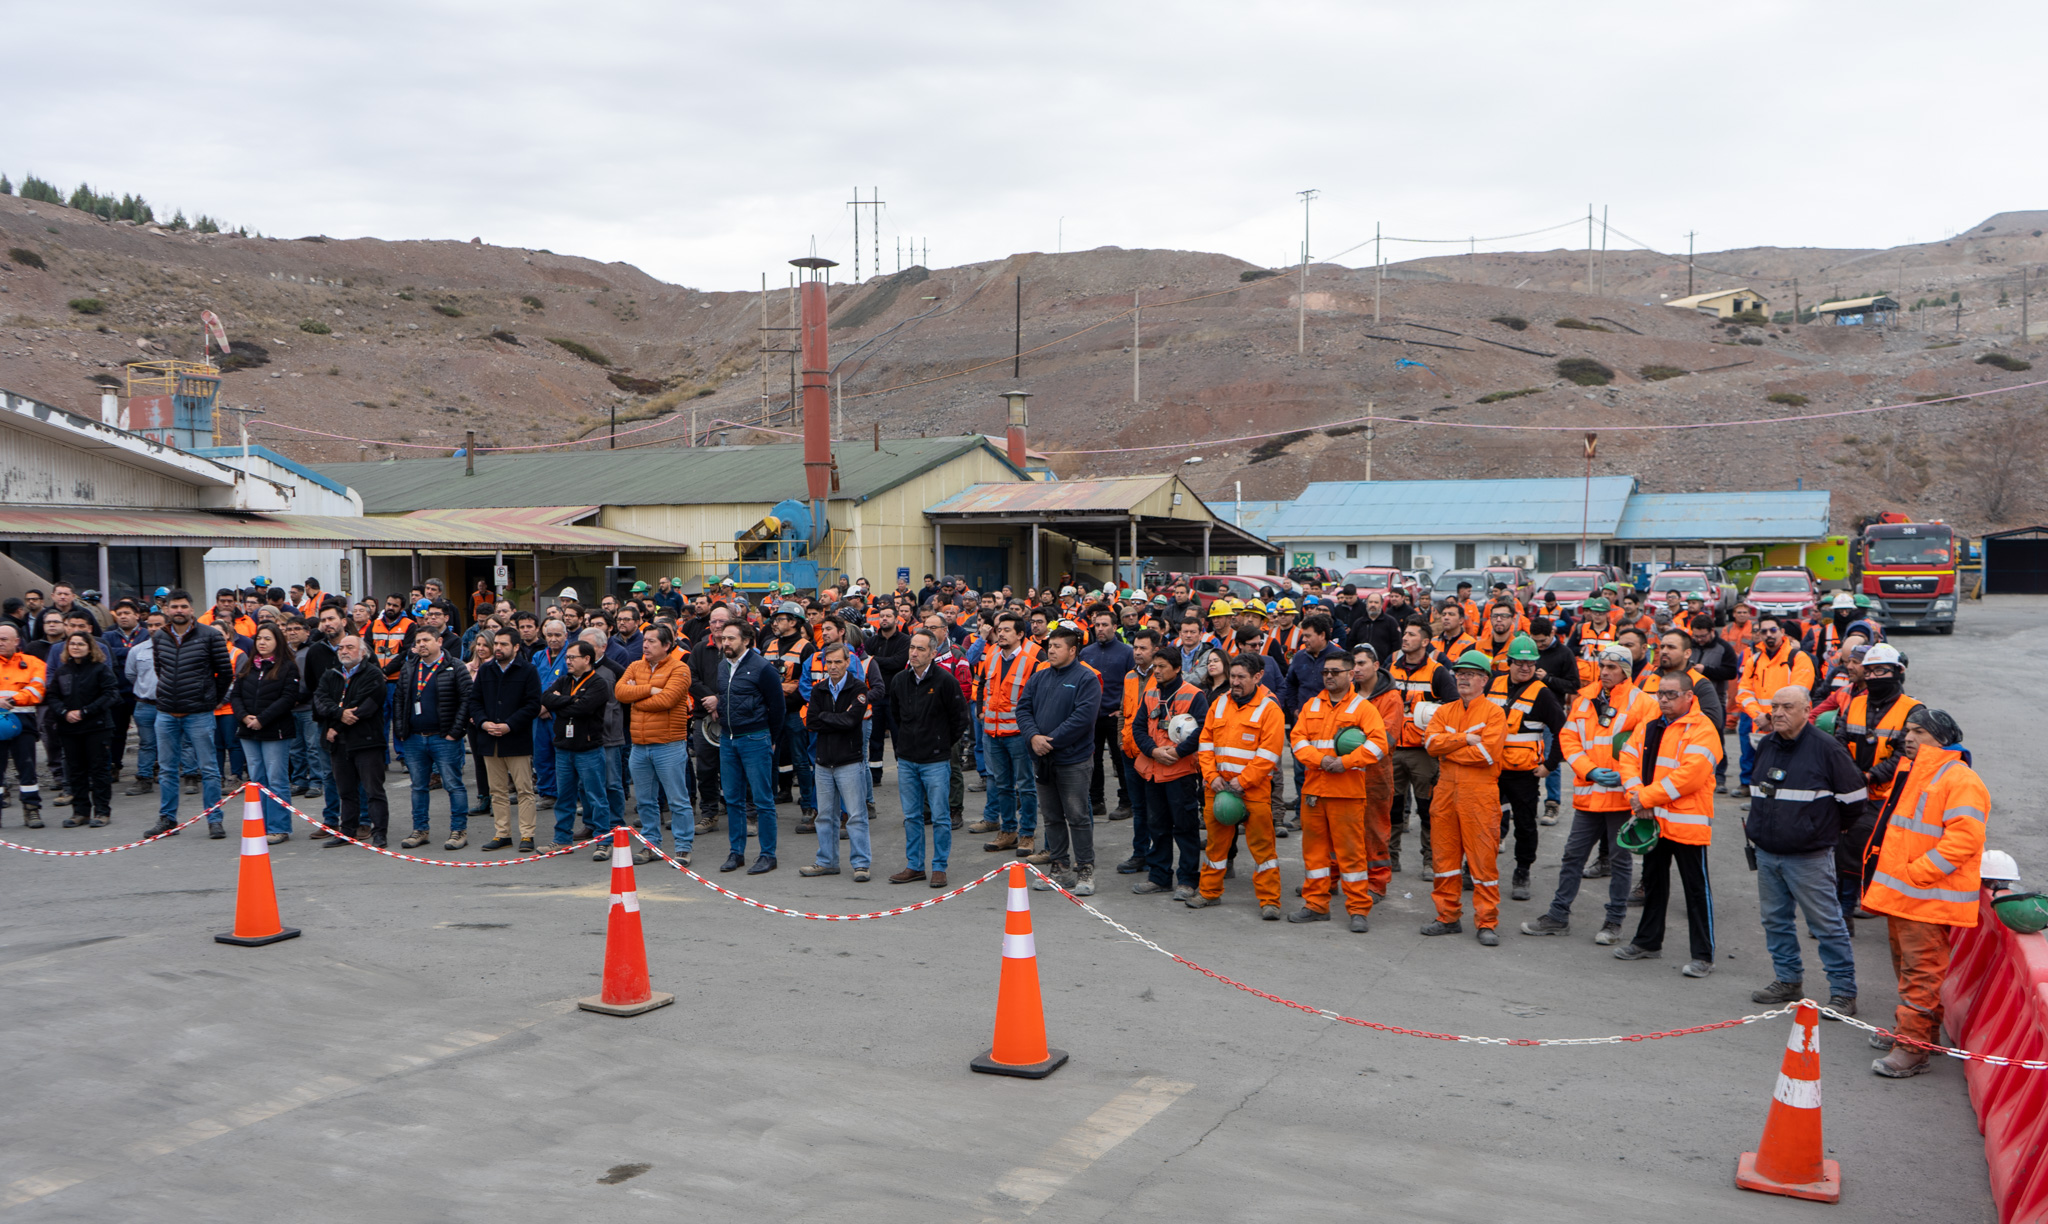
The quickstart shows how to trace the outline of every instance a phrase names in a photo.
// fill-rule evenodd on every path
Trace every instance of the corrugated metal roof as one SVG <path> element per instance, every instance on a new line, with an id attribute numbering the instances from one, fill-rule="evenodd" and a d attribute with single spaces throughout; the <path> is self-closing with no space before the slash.
<path id="1" fill-rule="evenodd" d="M 597 514 L 599 506 L 546 506 L 484 510 L 462 509 L 436 509 L 411 512 L 403 517 L 415 519 L 426 519 L 461 524 L 485 524 L 500 528 L 527 525 L 550 527 L 570 525 Z"/>
<path id="2" fill-rule="evenodd" d="M 1169 474 L 1118 478 L 1018 484 L 979 484 L 971 486 L 926 509 L 926 514 L 1026 514 L 1050 512 L 1078 512 L 1127 513 L 1176 478 Z"/>
<path id="3" fill-rule="evenodd" d="M 1218 502 L 1213 508 L 1218 516 L 1239 526 L 1246 531 L 1264 538 L 1270 538 L 1271 528 L 1282 511 L 1294 504 L 1289 501 L 1247 499 L 1240 502 Z"/>
<path id="4" fill-rule="evenodd" d="M 1828 491 L 1810 491 L 1767 491 L 1670 494 L 1636 494 L 1630 497 L 1612 537 L 1618 542 L 1646 543 L 1721 542 L 1736 543 L 1821 540 L 1830 532 L 1831 496 Z"/>
<path id="5" fill-rule="evenodd" d="M 1565 478 L 1316 482 L 1271 518 L 1260 532 L 1269 540 L 1380 539 L 1402 542 L 1437 540 L 1495 540 L 1578 537 L 1583 521 L 1590 536 L 1611 537 L 1636 482 L 1633 476 L 1611 476 L 1586 480 Z"/>
<path id="6" fill-rule="evenodd" d="M 332 479 L 300 463 L 259 444 L 252 444 L 246 449 L 252 456 L 259 456 L 339 495 L 346 496 L 347 488 Z M 193 447 L 187 453 L 218 460 L 239 457 L 245 449 L 239 446 Z"/>
<path id="7" fill-rule="evenodd" d="M 1891 302 L 1895 307 L 1897 303 L 1887 295 L 1865 297 L 1825 302 L 1821 303 L 1813 308 L 1816 313 L 1833 313 L 1852 312 L 1867 309 L 1880 302 Z"/>
<path id="8" fill-rule="evenodd" d="M 607 505 L 686 505 L 775 502 L 807 496 L 800 443 L 748 446 L 599 450 L 538 454 L 478 453 L 475 476 L 464 476 L 464 459 L 442 458 L 323 465 L 320 472 L 360 492 L 368 514 L 390 514 L 437 508 L 474 509 L 595 502 Z M 836 446 L 841 490 L 833 499 L 864 500 L 981 447 L 1007 464 L 1000 450 L 978 434 L 924 439 L 884 439 L 878 452 L 870 443 L 857 440 Z"/>
<path id="9" fill-rule="evenodd" d="M 1742 294 L 1760 298 L 1764 296 L 1745 286 L 1736 288 L 1726 289 L 1697 294 L 1667 301 L 1662 304 L 1668 307 L 1685 308 L 1693 308 L 1708 302 L 1735 295 Z"/>
<path id="10" fill-rule="evenodd" d="M 9 539 L 54 543 L 215 547 L 257 543 L 309 547 L 544 550 L 564 549 L 674 553 L 681 545 L 605 528 L 543 525 L 476 512 L 461 522 L 425 517 L 369 517 L 294 515 L 239 515 L 193 511 L 119 511 L 6 508 L 3 527 Z"/>

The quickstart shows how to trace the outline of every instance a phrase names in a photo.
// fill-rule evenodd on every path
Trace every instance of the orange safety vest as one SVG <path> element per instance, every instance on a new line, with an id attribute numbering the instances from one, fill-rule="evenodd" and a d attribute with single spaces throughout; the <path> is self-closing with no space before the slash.
<path id="1" fill-rule="evenodd" d="M 1689 714 L 1664 727 L 1647 784 L 1642 779 L 1643 735 L 1632 736 L 1623 750 L 1624 791 L 1637 797 L 1637 802 L 1658 820 L 1660 836 L 1682 845 L 1710 845 L 1715 772 L 1723 754 L 1721 733 L 1695 704 Z"/>
<path id="2" fill-rule="evenodd" d="M 1119 710 L 1120 718 L 1120 745 L 1125 755 L 1132 760 L 1141 777 L 1150 779 L 1151 775 L 1147 769 L 1147 761 L 1136 743 L 1132 729 L 1134 722 L 1144 707 L 1144 693 L 1154 682 L 1148 668 L 1142 671 L 1134 667 L 1124 678 Z"/>
<path id="3" fill-rule="evenodd" d="M 43 661 L 33 657 L 25 650 L 17 649 L 15 653 L 0 660 L 0 695 L 18 707 L 31 707 L 40 704 L 45 693 L 46 669 Z"/>
<path id="4" fill-rule="evenodd" d="M 1461 632 L 1457 638 L 1448 641 L 1439 635 L 1431 640 L 1431 648 L 1448 664 L 1454 664 L 1467 650 L 1478 649 L 1478 641 L 1469 632 Z"/>
<path id="5" fill-rule="evenodd" d="M 1862 901 L 1870 910 L 1911 920 L 1965 928 L 1977 926 L 1981 884 L 1980 863 L 1991 804 L 1986 786 L 1974 770 L 1962 762 L 1959 750 L 1922 745 L 1900 779 L 1873 880 Z"/>
<path id="6" fill-rule="evenodd" d="M 1238 780 L 1247 802 L 1269 800 L 1273 775 L 1277 768 L 1284 743 L 1284 715 L 1279 703 L 1260 685 L 1248 705 L 1240 705 L 1226 689 L 1221 699 L 1213 702 L 1205 720 L 1199 752 L 1200 769 L 1206 787 L 1217 778 L 1228 775 Z"/>
<path id="7" fill-rule="evenodd" d="M 414 621 L 410 616 L 402 614 L 395 626 L 387 624 L 381 613 L 371 621 L 371 634 L 374 654 L 381 668 L 385 668 L 388 663 L 406 649 L 408 637 L 414 625 Z"/>
<path id="8" fill-rule="evenodd" d="M 1414 721 L 1416 707 L 1422 702 L 1434 700 L 1434 679 L 1442 666 L 1433 655 L 1426 655 L 1420 667 L 1411 670 L 1406 667 L 1404 657 L 1397 652 L 1386 667 L 1394 689 L 1402 692 L 1405 708 L 1395 746 L 1403 748 L 1422 747 L 1424 734 Z"/>
<path id="9" fill-rule="evenodd" d="M 983 707 L 985 732 L 991 736 L 1005 737 L 1018 735 L 1020 731 L 1016 717 L 1016 709 L 1025 685 L 1038 666 L 1041 649 L 1036 641 L 1028 639 L 1019 647 L 1013 659 L 1005 663 L 1000 647 L 987 650 L 983 663 Z"/>
<path id="10" fill-rule="evenodd" d="M 232 622 L 232 633 L 238 635 L 252 638 L 256 628 L 255 622 L 248 617 L 237 613 Z M 197 618 L 198 623 L 212 626 L 217 624 L 218 605 L 209 608 Z"/>
<path id="11" fill-rule="evenodd" d="M 1776 656 L 1768 655 L 1759 647 L 1752 650 L 1742 672 L 1738 692 L 1738 700 L 1744 712 L 1749 714 L 1753 721 L 1762 719 L 1768 712 L 1771 696 L 1781 688 L 1793 685 L 1810 690 L 1814 684 L 1813 659 L 1788 638 L 1781 641 L 1781 653 Z"/>
<path id="12" fill-rule="evenodd" d="M 226 644 L 230 657 L 230 675 L 239 675 L 239 666 L 244 653 L 230 641 Z M 232 715 L 232 702 L 227 699 L 227 695 L 223 694 L 223 701 L 214 711 L 215 716 L 226 715 Z"/>
<path id="13" fill-rule="evenodd" d="M 1505 673 L 1494 676 L 1487 695 L 1503 711 L 1508 727 L 1503 749 L 1503 769 L 1518 771 L 1532 771 L 1542 762 L 1544 735 L 1542 731 L 1524 731 L 1524 721 L 1531 713 L 1535 699 L 1544 686 L 1544 681 L 1533 680 L 1517 695 L 1509 696 L 1510 679 Z"/>
<path id="14" fill-rule="evenodd" d="M 1867 773 L 1896 752 L 1896 744 L 1903 732 L 1907 715 L 1922 702 L 1901 693 L 1875 727 L 1867 726 L 1868 693 L 1860 693 L 1851 698 L 1842 716 L 1842 729 L 1848 738 L 1847 746 L 1859 768 Z M 1883 783 L 1870 785 L 1870 801 L 1881 806 L 1889 796 L 1898 779 L 1895 775 Z"/>
<path id="15" fill-rule="evenodd" d="M 1659 716 L 1656 702 L 1625 681 L 1604 694 L 1596 687 L 1577 696 L 1560 735 L 1560 746 L 1566 762 L 1574 771 L 1574 807 L 1586 811 L 1627 811 L 1624 745 L 1639 736 L 1642 727 Z M 1604 767 L 1624 773 L 1623 785 L 1603 786 L 1590 781 L 1589 774 Z M 1610 708 L 1604 719 L 1595 701 L 1604 698 Z"/>
<path id="16" fill-rule="evenodd" d="M 311 597 L 299 606 L 299 613 L 309 621 L 317 619 L 317 615 L 324 600 L 324 595 Z"/>
<path id="17" fill-rule="evenodd" d="M 1385 724 L 1372 700 L 1354 688 L 1341 706 L 1331 701 L 1327 692 L 1317 694 L 1301 707 L 1295 723 L 1292 753 L 1305 770 L 1301 789 L 1303 794 L 1330 798 L 1363 799 L 1369 796 L 1368 772 L 1389 757 Z M 1345 727 L 1355 728 L 1366 737 L 1363 745 L 1340 756 L 1345 769 L 1335 773 L 1320 768 L 1324 755 L 1337 755 L 1336 737 Z"/>
<path id="18" fill-rule="evenodd" d="M 1474 647 L 1485 652 L 1492 658 L 1494 671 L 1498 673 L 1504 673 L 1508 667 L 1507 650 L 1512 644 L 1516 635 L 1511 633 L 1508 640 L 1495 645 L 1486 639 L 1479 639 Z"/>
<path id="19" fill-rule="evenodd" d="M 1166 729 L 1172 718 L 1180 714 L 1191 713 L 1194 702 L 1203 691 L 1183 678 L 1181 686 L 1169 699 L 1162 700 L 1156 683 L 1148 684 L 1143 694 L 1144 714 L 1156 746 L 1165 746 L 1177 743 Z M 1200 753 L 1194 756 L 1183 757 L 1172 765 L 1141 757 L 1141 764 L 1149 764 L 1149 776 L 1153 781 L 1166 782 L 1193 775 L 1200 769 Z"/>

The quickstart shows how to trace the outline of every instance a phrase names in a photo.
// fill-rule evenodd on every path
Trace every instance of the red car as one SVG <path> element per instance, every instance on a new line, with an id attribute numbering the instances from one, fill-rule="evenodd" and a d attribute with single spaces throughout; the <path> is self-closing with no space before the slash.
<path id="1" fill-rule="evenodd" d="M 1798 568 L 1773 568 L 1759 571 L 1752 579 L 1745 600 L 1761 614 L 1768 613 L 1781 616 L 1790 616 L 1803 620 L 1811 618 L 1819 604 L 1820 596 L 1818 585 L 1807 570 Z"/>

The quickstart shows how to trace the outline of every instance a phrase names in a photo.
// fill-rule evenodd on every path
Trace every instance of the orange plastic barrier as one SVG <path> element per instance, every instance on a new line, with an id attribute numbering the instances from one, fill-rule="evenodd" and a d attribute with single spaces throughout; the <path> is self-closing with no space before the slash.
<path id="1" fill-rule="evenodd" d="M 1955 1046 L 2029 1060 L 2048 1058 L 2048 935 L 2015 933 L 1997 920 L 1987 892 L 1981 895 L 1978 926 L 1956 930 L 1951 968 L 1942 990 L 1945 1025 Z M 1964 1073 L 1984 1138 L 1992 1188 L 2001 1224 L 2044 1224 L 2048 1217 L 2048 1072 L 1972 1061 L 1965 1063 Z"/>

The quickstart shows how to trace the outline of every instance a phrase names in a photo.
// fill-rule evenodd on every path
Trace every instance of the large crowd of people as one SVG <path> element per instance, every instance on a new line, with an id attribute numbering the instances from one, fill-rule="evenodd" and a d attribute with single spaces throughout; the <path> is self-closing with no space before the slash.
<path id="1" fill-rule="evenodd" d="M 586 602 L 571 588 L 524 610 L 479 585 L 460 609 L 436 581 L 374 601 L 322 593 L 318 583 L 221 588 L 205 606 L 179 588 L 101 608 L 65 584 L 4 601 L 0 629 L 0 782 L 10 764 L 24 825 L 41 829 L 46 796 L 70 828 L 110 824 L 113 786 L 159 797 L 154 835 L 178 829 L 184 800 L 196 798 L 211 838 L 225 838 L 223 783 L 318 802 L 330 845 L 387 845 L 392 763 L 410 788 L 404 849 L 467 852 L 470 817 L 491 819 L 477 854 L 566 848 L 625 823 L 687 867 L 699 836 L 727 826 L 722 872 L 777 870 L 783 806 L 816 845 L 800 874 L 870 880 L 878 867 L 876 788 L 894 755 L 904 847 L 888 883 L 946 888 L 956 844 L 1040 866 L 1037 888 L 1093 895 L 1113 868 L 1135 895 L 1168 898 L 1196 910 L 1225 904 L 1242 858 L 1260 918 L 1328 922 L 1339 896 L 1350 932 L 1365 934 L 1408 850 L 1436 909 L 1421 933 L 1500 942 L 1501 854 L 1512 844 L 1508 900 L 1532 901 L 1540 829 L 1568 820 L 1554 892 L 1521 933 L 1564 937 L 1584 880 L 1609 881 L 1595 941 L 1629 962 L 1662 958 L 1674 866 L 1688 916 L 1686 977 L 1706 978 L 1716 966 L 1710 847 L 1718 794 L 1735 793 L 1775 978 L 1753 998 L 1778 1004 L 1806 993 L 1797 919 L 1806 918 L 1836 1011 L 1856 1013 L 1855 921 L 1886 920 L 1904 1036 L 1933 1041 L 1953 928 L 1974 925 L 1988 800 L 1953 718 L 1906 695 L 1906 658 L 1849 594 L 1798 622 L 1740 605 L 1724 624 L 1695 597 L 1651 602 L 1613 583 L 1571 609 L 1503 585 L 1430 594 L 1274 591 L 1271 600 L 1197 596 L 1189 587 L 996 590 L 927 575 L 924 588 L 740 591 L 728 580 L 694 595 L 668 579 Z M 1928 1068 L 1926 1053 L 1880 1042 L 1879 1074 L 1905 1078 Z M 1297 903 L 1287 900 L 1280 842 L 1299 835 Z M 264 799 L 269 841 L 291 838 L 289 812 Z M 446 836 L 433 832 L 433 790 L 446 795 Z"/>

